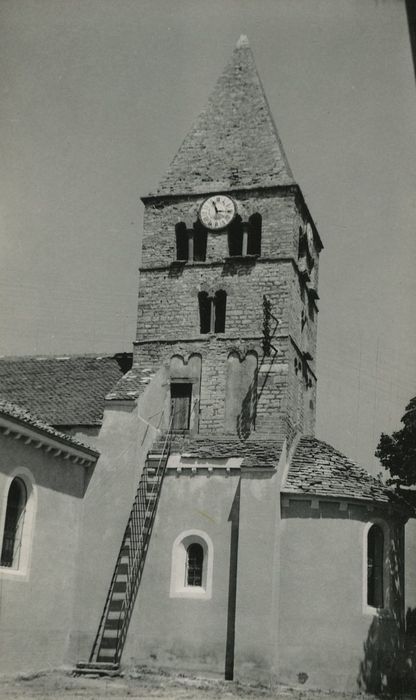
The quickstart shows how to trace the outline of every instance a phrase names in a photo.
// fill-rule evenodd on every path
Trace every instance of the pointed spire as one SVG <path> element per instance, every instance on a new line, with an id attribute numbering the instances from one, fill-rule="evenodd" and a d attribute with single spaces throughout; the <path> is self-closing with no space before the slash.
<path id="1" fill-rule="evenodd" d="M 202 193 L 231 189 L 286 185 L 294 184 L 294 179 L 277 132 L 257 70 L 247 37 L 243 34 L 238 40 L 230 61 L 216 84 L 205 109 L 199 116 L 183 142 L 157 189 L 157 194 Z"/>

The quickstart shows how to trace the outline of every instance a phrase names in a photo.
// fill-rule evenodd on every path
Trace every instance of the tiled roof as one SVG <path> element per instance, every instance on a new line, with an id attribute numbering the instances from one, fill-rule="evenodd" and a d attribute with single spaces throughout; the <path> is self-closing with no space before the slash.
<path id="1" fill-rule="evenodd" d="M 105 396 L 121 377 L 126 369 L 125 362 L 127 355 L 123 354 L 112 356 L 97 356 L 87 355 L 56 357 L 49 356 L 43 357 L 8 357 L 0 358 L 0 395 L 5 401 L 9 401 L 23 407 L 46 423 L 56 426 L 87 425 L 97 425 L 101 423 Z"/>
<path id="2" fill-rule="evenodd" d="M 369 501 L 386 502 L 390 500 L 389 492 L 382 482 L 371 476 L 368 472 L 328 444 L 313 437 L 301 437 L 291 462 L 285 484 L 282 488 L 282 493 L 291 494 L 309 494 L 319 496 L 342 497 Z"/>
<path id="3" fill-rule="evenodd" d="M 185 456 L 200 459 L 221 459 L 233 457 L 243 457 L 242 467 L 276 467 L 279 460 L 284 440 L 256 440 L 252 439 L 242 440 L 233 435 L 205 436 L 201 434 L 195 437 L 189 436 L 174 436 L 171 447 L 171 454 L 179 453 Z M 151 449 L 154 451 L 161 447 L 161 440 Z"/>
<path id="4" fill-rule="evenodd" d="M 28 411 L 8 401 L 0 399 L 0 416 L 5 416 L 8 418 L 14 419 L 20 423 L 47 434 L 61 442 L 86 451 L 91 455 L 98 456 L 99 453 L 84 444 L 76 439 L 68 435 L 57 430 L 51 426 L 35 417 Z"/>
<path id="5" fill-rule="evenodd" d="M 274 123 L 255 64 L 253 56 L 246 37 L 240 37 L 231 59 L 215 86 L 205 110 L 201 113 L 183 142 L 157 189 L 156 194 L 196 193 L 250 187 L 291 185 L 295 183 Z"/>
<path id="6" fill-rule="evenodd" d="M 143 377 L 143 373 L 139 367 L 133 367 L 123 375 L 119 379 L 109 392 L 107 396 L 107 400 L 133 400 L 137 398 L 146 387 L 151 378 L 148 376 Z"/>

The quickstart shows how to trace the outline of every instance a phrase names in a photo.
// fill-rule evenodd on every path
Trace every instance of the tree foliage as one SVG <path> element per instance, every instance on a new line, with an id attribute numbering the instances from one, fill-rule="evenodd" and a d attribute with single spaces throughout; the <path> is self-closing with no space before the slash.
<path id="1" fill-rule="evenodd" d="M 390 436 L 382 433 L 375 455 L 379 458 L 384 467 L 389 471 L 391 476 L 390 483 L 399 486 L 410 486 L 416 484 L 416 396 L 410 402 L 406 408 L 406 412 L 401 421 L 404 427 L 394 433 Z"/>

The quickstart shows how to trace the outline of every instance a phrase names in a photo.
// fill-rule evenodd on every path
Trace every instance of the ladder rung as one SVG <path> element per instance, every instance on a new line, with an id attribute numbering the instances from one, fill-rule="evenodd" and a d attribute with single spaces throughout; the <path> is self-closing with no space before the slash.
<path id="1" fill-rule="evenodd" d="M 153 451 L 147 455 L 144 470 L 138 485 L 124 534 L 110 588 L 93 647 L 92 658 L 96 657 L 96 663 L 104 665 L 118 664 L 124 645 L 127 632 L 128 623 L 143 571 L 145 556 L 149 542 L 149 534 L 153 522 L 162 481 L 169 455 L 169 438 L 153 445 Z M 91 666 L 87 666 L 86 673 L 90 672 Z"/>
<path id="2" fill-rule="evenodd" d="M 118 640 L 118 636 L 110 637 L 105 637 L 103 636 L 101 640 L 100 647 L 100 655 L 102 650 L 107 649 L 115 649 L 117 645 Z"/>
<path id="3" fill-rule="evenodd" d="M 107 618 L 105 624 L 104 629 L 107 630 L 117 630 L 122 624 L 122 619 L 118 618 L 111 619 Z"/>
<path id="4" fill-rule="evenodd" d="M 117 568 L 117 573 L 116 571 L 117 576 L 120 575 L 127 575 L 128 573 L 128 564 L 124 563 L 120 563 Z"/>
<path id="5" fill-rule="evenodd" d="M 113 586 L 113 592 L 116 593 L 125 593 L 126 589 L 126 581 L 116 581 Z"/>
<path id="6" fill-rule="evenodd" d="M 100 651 L 99 656 L 98 654 L 97 661 L 98 663 L 102 662 L 107 663 L 111 661 L 115 660 L 116 656 L 115 654 L 115 650 L 109 650 L 103 649 L 104 654 Z"/>
<path id="7" fill-rule="evenodd" d="M 101 662 L 79 662 L 75 665 L 77 669 L 92 669 L 96 668 L 98 670 L 118 670 L 120 665 L 115 663 Z"/>

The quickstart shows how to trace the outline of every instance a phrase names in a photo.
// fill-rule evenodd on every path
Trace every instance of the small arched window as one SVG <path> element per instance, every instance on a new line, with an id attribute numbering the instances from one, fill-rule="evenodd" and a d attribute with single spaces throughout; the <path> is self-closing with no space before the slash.
<path id="1" fill-rule="evenodd" d="M 213 297 L 209 296 L 207 292 L 200 292 L 198 296 L 200 319 L 200 334 L 217 333 L 221 333 L 225 331 L 226 301 L 226 292 L 222 290 L 218 290 Z"/>
<path id="2" fill-rule="evenodd" d="M 249 218 L 248 234 L 247 247 L 247 254 L 261 256 L 261 235 L 262 219 L 260 214 L 256 213 Z"/>
<path id="3" fill-rule="evenodd" d="M 170 597 L 177 597 L 199 599 L 211 599 L 212 591 L 213 565 L 213 544 L 207 533 L 197 530 L 182 532 L 174 541 L 172 549 L 170 593 Z"/>
<path id="4" fill-rule="evenodd" d="M 376 608 L 383 608 L 384 604 L 384 535 L 383 530 L 379 525 L 375 524 L 370 527 L 367 536 L 367 605 Z"/>
<path id="5" fill-rule="evenodd" d="M 186 565 L 185 586 L 202 586 L 202 581 L 204 557 L 204 553 L 202 545 L 196 542 L 188 545 L 186 557 Z"/>
<path id="6" fill-rule="evenodd" d="M 215 315 L 214 332 L 217 333 L 221 333 L 225 331 L 226 302 L 226 291 L 220 290 L 215 293 L 214 300 L 214 317 Z"/>
<path id="7" fill-rule="evenodd" d="M 229 253 L 230 257 L 243 256 L 243 224 L 240 216 L 237 215 L 233 222 L 230 224 L 228 232 L 228 241 Z"/>
<path id="8" fill-rule="evenodd" d="M 176 243 L 176 259 L 179 261 L 189 261 L 202 262 L 206 260 L 207 240 L 207 230 L 198 222 L 195 223 L 192 229 L 187 229 L 186 225 L 183 221 L 175 225 Z"/>
<path id="9" fill-rule="evenodd" d="M 212 304 L 212 299 L 207 292 L 200 292 L 198 295 L 199 306 L 200 320 L 200 334 L 206 334 L 211 332 L 211 326 Z"/>
<path id="10" fill-rule="evenodd" d="M 19 566 L 21 551 L 23 530 L 27 499 L 27 492 L 25 484 L 22 479 L 15 477 L 11 483 L 8 494 L 5 519 L 0 564 L 1 566 L 17 569 Z"/>
<path id="11" fill-rule="evenodd" d="M 199 221 L 194 224 L 193 233 L 193 253 L 192 257 L 193 261 L 198 262 L 203 262 L 206 260 L 207 242 L 207 230 Z"/>
<path id="12" fill-rule="evenodd" d="M 188 231 L 186 227 L 185 223 L 182 222 L 177 224 L 175 228 L 176 240 L 176 259 L 178 260 L 187 261 L 189 258 L 189 248 Z"/>

